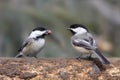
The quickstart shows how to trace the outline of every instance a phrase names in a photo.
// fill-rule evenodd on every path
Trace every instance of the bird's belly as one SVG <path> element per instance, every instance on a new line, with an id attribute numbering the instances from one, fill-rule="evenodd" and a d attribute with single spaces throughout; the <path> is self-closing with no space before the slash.
<path id="1" fill-rule="evenodd" d="M 39 52 L 40 52 L 43 47 L 44 47 L 45 41 L 43 40 L 37 40 L 39 41 L 35 41 L 31 43 L 31 44 L 24 48 L 23 53 L 26 55 L 35 55 Z"/>
<path id="2" fill-rule="evenodd" d="M 90 50 L 84 49 L 86 48 L 74 46 L 74 48 L 78 51 L 82 53 L 90 53 Z"/>

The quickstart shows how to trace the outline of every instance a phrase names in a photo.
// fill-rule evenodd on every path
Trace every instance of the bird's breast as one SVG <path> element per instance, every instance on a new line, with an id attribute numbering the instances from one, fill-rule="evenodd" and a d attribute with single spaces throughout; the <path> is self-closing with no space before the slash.
<path id="1" fill-rule="evenodd" d="M 45 44 L 45 40 L 44 39 L 40 39 L 38 40 L 34 40 L 32 46 L 32 48 L 35 50 L 33 51 L 38 51 L 42 49 L 43 48 Z"/>

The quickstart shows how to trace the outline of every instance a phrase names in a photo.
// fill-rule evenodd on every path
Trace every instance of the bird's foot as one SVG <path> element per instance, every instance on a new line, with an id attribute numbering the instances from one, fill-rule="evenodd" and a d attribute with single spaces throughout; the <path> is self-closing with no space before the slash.
<path id="1" fill-rule="evenodd" d="M 76 57 L 77 60 L 80 60 L 82 56 L 82 53 L 80 56 Z"/>
<path id="2" fill-rule="evenodd" d="M 88 57 L 87 55 L 87 59 L 89 60 L 93 60 L 92 55 L 91 53 Z"/>

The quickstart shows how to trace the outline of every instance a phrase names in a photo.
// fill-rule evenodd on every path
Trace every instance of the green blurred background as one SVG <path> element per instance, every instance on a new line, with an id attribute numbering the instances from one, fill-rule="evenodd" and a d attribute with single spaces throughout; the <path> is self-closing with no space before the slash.
<path id="1" fill-rule="evenodd" d="M 99 47 L 104 54 L 105 55 L 111 57 L 116 56 L 120 56 L 119 52 L 120 52 L 120 24 L 120 0 L 0 0 L 0 56 L 3 57 L 12 57 L 16 55 L 18 50 L 22 44 L 22 42 L 26 39 L 27 35 L 31 32 L 33 28 L 40 26 L 44 26 L 49 29 L 50 29 L 54 32 L 51 36 L 47 36 L 46 39 L 46 44 L 43 50 L 38 55 L 38 57 L 50 57 L 48 58 L 55 57 L 74 57 L 79 55 L 77 51 L 73 49 L 73 48 L 70 43 L 70 39 L 71 35 L 69 31 L 66 30 L 66 28 L 75 23 L 79 23 L 87 26 L 87 27 L 94 35 Z"/>

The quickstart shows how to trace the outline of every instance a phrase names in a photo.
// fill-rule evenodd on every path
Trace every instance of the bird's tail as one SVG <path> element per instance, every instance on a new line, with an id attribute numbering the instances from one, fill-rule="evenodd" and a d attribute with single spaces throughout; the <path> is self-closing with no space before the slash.
<path id="1" fill-rule="evenodd" d="M 23 54 L 24 53 L 19 52 L 21 53 L 19 53 L 14 57 L 16 58 L 20 58 L 24 57 Z"/>
<path id="2" fill-rule="evenodd" d="M 95 52 L 98 56 L 100 60 L 103 64 L 110 64 L 110 60 L 109 62 L 108 59 L 104 56 L 103 56 L 98 48 L 97 49 L 96 47 Z"/>

